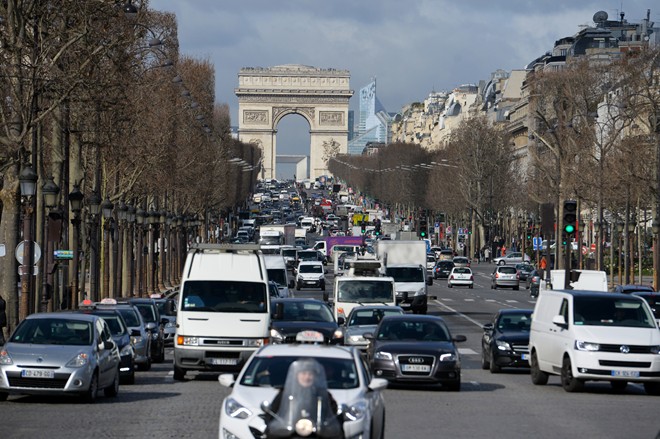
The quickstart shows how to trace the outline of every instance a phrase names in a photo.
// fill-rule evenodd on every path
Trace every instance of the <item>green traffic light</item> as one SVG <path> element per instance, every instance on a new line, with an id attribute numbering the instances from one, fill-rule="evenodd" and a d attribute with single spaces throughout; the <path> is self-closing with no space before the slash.
<path id="1" fill-rule="evenodd" d="M 571 224 L 567 224 L 564 228 L 564 231 L 569 234 L 574 232 L 575 230 L 575 226 Z"/>

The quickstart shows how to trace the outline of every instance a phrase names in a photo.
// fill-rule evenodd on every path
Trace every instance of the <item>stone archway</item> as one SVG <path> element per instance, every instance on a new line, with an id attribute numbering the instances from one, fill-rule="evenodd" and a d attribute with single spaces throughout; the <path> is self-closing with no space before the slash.
<path id="1" fill-rule="evenodd" d="M 234 90 L 239 102 L 239 124 L 238 137 L 241 141 L 258 144 L 262 148 L 264 159 L 262 177 L 267 178 L 276 178 L 276 140 L 277 126 L 280 120 L 290 114 L 298 114 L 306 119 L 310 127 L 310 156 L 309 177 L 314 179 L 322 175 L 328 175 L 327 160 L 336 154 L 347 153 L 348 137 L 348 117 L 349 101 L 354 92 L 349 87 L 350 74 L 347 70 L 323 69 L 301 65 L 283 65 L 267 68 L 242 68 L 239 73 L 239 86 Z"/>

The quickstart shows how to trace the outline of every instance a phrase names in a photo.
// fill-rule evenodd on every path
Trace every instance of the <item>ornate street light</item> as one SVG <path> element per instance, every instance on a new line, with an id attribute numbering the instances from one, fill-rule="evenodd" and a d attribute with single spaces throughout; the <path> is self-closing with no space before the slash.
<path id="1" fill-rule="evenodd" d="M 634 266 L 635 262 L 634 257 L 634 246 L 635 238 L 634 234 L 636 226 L 636 222 L 632 219 L 628 224 L 628 232 L 629 234 L 628 238 L 629 248 L 629 257 L 628 259 L 630 268 L 629 273 L 626 273 L 626 282 L 635 284 L 635 273 Z"/>
<path id="2" fill-rule="evenodd" d="M 19 175 L 20 190 L 23 201 L 25 212 L 23 226 L 24 245 L 23 248 L 23 263 L 21 267 L 21 291 L 19 311 L 19 319 L 22 320 L 28 316 L 30 307 L 30 298 L 32 297 L 33 275 L 33 265 L 34 259 L 32 231 L 32 199 L 36 192 L 36 185 L 38 177 L 29 163 L 24 166 Z"/>
<path id="3" fill-rule="evenodd" d="M 107 195 L 101 205 L 101 209 L 104 220 L 103 233 L 103 286 L 102 297 L 110 297 L 110 255 L 109 251 L 110 241 L 110 234 L 112 219 L 112 213 L 114 205 L 109 199 Z"/>
<path id="4" fill-rule="evenodd" d="M 618 235 L 618 284 L 621 285 L 623 281 L 622 264 L 622 243 L 624 226 L 624 222 L 618 222 L 616 226 L 617 231 Z"/>
<path id="5" fill-rule="evenodd" d="M 84 196 L 79 187 L 78 183 L 74 183 L 73 188 L 68 197 L 73 217 L 71 221 L 73 228 L 73 285 L 71 291 L 69 309 L 76 309 L 79 299 L 79 290 L 80 286 L 79 273 L 79 243 L 80 217 Z"/>
<path id="6" fill-rule="evenodd" d="M 122 287 L 124 258 L 124 234 L 125 224 L 128 212 L 128 208 L 122 199 L 116 209 L 117 219 L 117 238 L 113 247 L 114 275 L 114 282 L 113 287 L 114 297 L 124 297 L 124 292 Z"/>
<path id="7" fill-rule="evenodd" d="M 90 242 L 90 292 L 92 301 L 99 301 L 100 285 L 100 240 L 99 236 L 100 230 L 101 198 L 97 191 L 93 191 L 88 200 L 89 211 L 91 216 L 90 227 L 90 233 L 91 237 Z"/>
<path id="8" fill-rule="evenodd" d="M 659 237 L 660 231 L 660 221 L 657 216 L 652 220 L 653 244 L 653 287 L 656 292 L 660 286 L 660 248 L 659 250 L 660 241 Z"/>
<path id="9" fill-rule="evenodd" d="M 52 176 L 48 176 L 42 188 L 42 193 L 45 208 L 49 210 L 48 215 L 45 215 L 44 252 L 42 280 L 42 291 L 40 311 L 47 312 L 51 298 L 52 284 L 52 280 L 51 276 L 48 272 L 48 268 L 51 262 L 52 255 L 51 240 L 50 241 L 52 224 L 49 218 L 56 213 L 50 211 L 57 206 L 58 196 L 60 189 L 54 181 Z"/>
<path id="10" fill-rule="evenodd" d="M 136 260 L 136 280 L 135 284 L 137 297 L 143 297 L 144 289 L 144 249 L 144 245 L 143 240 L 145 219 L 147 214 L 144 209 L 138 208 L 135 214 L 137 235 Z"/>

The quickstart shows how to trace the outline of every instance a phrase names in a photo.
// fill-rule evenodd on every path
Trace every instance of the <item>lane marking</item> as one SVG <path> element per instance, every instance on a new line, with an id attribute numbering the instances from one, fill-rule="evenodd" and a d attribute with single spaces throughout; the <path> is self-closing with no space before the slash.
<path id="1" fill-rule="evenodd" d="M 460 355 L 477 355 L 477 352 L 472 349 L 468 348 L 459 348 L 458 350 Z"/>
<path id="2" fill-rule="evenodd" d="M 453 299 L 449 298 L 441 298 L 440 300 L 446 301 L 449 302 L 453 301 Z"/>
<path id="3" fill-rule="evenodd" d="M 518 303 L 518 301 L 516 300 L 506 300 L 507 303 Z"/>
<path id="4" fill-rule="evenodd" d="M 489 302 L 496 302 L 496 299 L 487 299 L 484 301 Z"/>
<path id="5" fill-rule="evenodd" d="M 437 300 L 434 300 L 435 303 L 444 308 L 462 317 L 475 325 L 481 329 L 483 325 L 479 322 L 464 314 L 448 306 Z"/>
<path id="6" fill-rule="evenodd" d="M 466 302 L 474 302 L 475 300 L 476 299 L 467 298 L 463 300 Z"/>

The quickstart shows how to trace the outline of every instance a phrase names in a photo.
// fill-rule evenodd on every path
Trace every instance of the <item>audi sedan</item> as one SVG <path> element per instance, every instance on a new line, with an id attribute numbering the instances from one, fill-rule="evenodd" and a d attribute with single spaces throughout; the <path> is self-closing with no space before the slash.
<path id="1" fill-rule="evenodd" d="M 529 341 L 532 309 L 502 309 L 495 314 L 490 322 L 483 326 L 481 367 L 485 370 L 489 369 L 491 373 L 499 373 L 503 367 L 529 367 Z"/>
<path id="2" fill-rule="evenodd" d="M 95 402 L 99 390 L 103 388 L 105 396 L 114 397 L 118 395 L 120 377 L 119 373 L 120 359 L 119 351 L 108 326 L 101 316 L 67 312 L 41 313 L 29 315 L 18 325 L 8 341 L 0 350 L 0 401 L 6 400 L 10 394 L 45 395 L 75 395 L 90 403 Z"/>
<path id="3" fill-rule="evenodd" d="M 462 335 L 453 336 L 442 317 L 427 315 L 413 315 L 407 314 L 399 316 L 387 316 L 382 319 L 375 332 L 364 334 L 364 338 L 371 341 L 366 353 L 373 376 L 384 378 L 391 382 L 413 384 L 418 383 L 439 384 L 453 391 L 460 391 L 461 379 L 461 366 L 459 352 L 455 343 L 465 341 L 466 337 Z"/>

